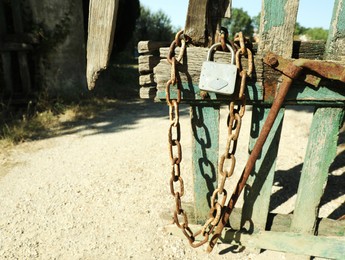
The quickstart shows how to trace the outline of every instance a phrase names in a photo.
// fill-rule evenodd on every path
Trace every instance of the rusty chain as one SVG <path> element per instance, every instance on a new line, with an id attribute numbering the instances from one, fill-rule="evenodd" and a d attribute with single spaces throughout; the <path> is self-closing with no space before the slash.
<path id="1" fill-rule="evenodd" d="M 170 46 L 167 59 L 171 65 L 171 76 L 166 85 L 166 100 L 169 107 L 169 117 L 170 123 L 168 135 L 169 148 L 169 152 L 171 163 L 170 191 L 175 200 L 175 208 L 173 216 L 174 222 L 182 231 L 187 238 L 191 246 L 195 248 L 200 246 L 208 242 L 210 236 L 222 217 L 222 212 L 227 199 L 227 192 L 224 187 L 226 180 L 232 176 L 235 168 L 236 159 L 235 154 L 243 116 L 244 116 L 246 103 L 245 96 L 246 78 L 252 74 L 252 54 L 250 50 L 245 47 L 245 41 L 241 32 L 234 41 L 239 41 L 241 48 L 236 51 L 236 64 L 241 80 L 238 98 L 240 103 L 235 109 L 235 101 L 231 101 L 229 105 L 228 126 L 228 134 L 225 152 L 221 156 L 218 167 L 218 171 L 220 176 L 218 186 L 213 193 L 211 199 L 211 207 L 209 213 L 209 217 L 202 228 L 194 234 L 188 224 L 188 218 L 187 214 L 183 208 L 181 198 L 184 194 L 184 184 L 180 169 L 180 164 L 182 160 L 181 131 L 179 120 L 179 104 L 181 100 L 181 90 L 178 84 L 176 90 L 176 98 L 171 99 L 171 86 L 176 85 L 177 81 L 176 74 L 176 68 L 177 62 L 181 62 L 186 48 L 186 42 L 183 37 L 183 31 L 179 31 Z M 243 69 L 241 62 L 241 56 L 247 56 L 248 60 L 248 70 Z M 175 57 L 175 49 L 178 45 L 181 48 L 177 59 Z M 203 237 L 200 242 L 195 243 L 196 239 L 201 234 Z M 231 166 L 226 171 L 225 166 L 228 160 Z M 175 186 L 178 182 L 180 188 L 177 190 Z M 181 218 L 184 223 L 179 223 Z"/>

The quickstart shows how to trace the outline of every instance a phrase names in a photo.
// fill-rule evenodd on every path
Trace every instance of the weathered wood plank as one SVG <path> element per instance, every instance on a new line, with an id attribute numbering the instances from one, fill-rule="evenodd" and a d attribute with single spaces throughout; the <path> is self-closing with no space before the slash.
<path id="1" fill-rule="evenodd" d="M 259 50 L 260 54 L 270 51 L 282 56 L 289 59 L 292 55 L 293 43 L 293 34 L 295 26 L 297 15 L 299 0 L 282 0 L 278 1 L 264 0 L 262 8 L 260 26 L 260 37 Z"/>
<path id="2" fill-rule="evenodd" d="M 191 38 L 193 45 L 198 46 L 204 46 L 208 43 L 206 28 L 207 20 L 206 13 L 207 15 L 208 0 L 190 0 L 189 2 L 186 20 L 184 32 L 187 36 Z"/>
<path id="3" fill-rule="evenodd" d="M 315 230 L 319 207 L 320 202 L 327 182 L 328 174 L 328 170 L 335 157 L 339 130 L 341 126 L 344 113 L 344 108 L 319 108 L 315 111 L 312 124 L 304 163 L 298 190 L 294 215 L 291 226 L 291 231 L 309 234 L 313 234 Z"/>
<path id="4" fill-rule="evenodd" d="M 195 222 L 202 225 L 208 217 L 210 206 L 210 199 L 217 185 L 219 138 L 219 107 L 196 105 L 198 106 L 191 106 L 191 122 L 193 138 L 192 141 L 192 149 L 193 153 L 192 158 L 192 164 L 194 183 L 194 202 Z"/>
<path id="5" fill-rule="evenodd" d="M 145 54 L 154 52 L 159 50 L 159 48 L 163 47 L 167 47 L 171 44 L 168 42 L 164 42 L 146 41 L 140 41 L 138 44 L 138 53 L 141 54 Z"/>
<path id="6" fill-rule="evenodd" d="M 140 55 L 138 60 L 139 66 L 139 73 L 141 74 L 145 74 L 152 73 L 154 68 L 155 67 L 156 67 L 160 60 L 160 58 L 156 56 L 152 55 L 142 55 L 141 57 Z"/>
<path id="7" fill-rule="evenodd" d="M 271 195 L 276 163 L 282 126 L 284 117 L 284 109 L 281 109 L 278 114 L 277 118 L 265 143 L 262 150 L 261 155 L 256 162 L 254 170 L 248 180 L 244 195 L 244 200 L 242 220 L 242 226 L 248 222 L 253 224 L 255 230 L 265 230 L 268 212 L 269 210 L 269 200 Z M 271 109 L 267 107 L 253 106 L 251 129 L 249 144 L 249 152 L 251 152 L 259 135 L 260 132 L 270 110 Z"/>
<path id="8" fill-rule="evenodd" d="M 19 65 L 19 70 L 21 78 L 22 87 L 25 94 L 29 94 L 31 90 L 31 80 L 26 53 L 21 51 L 17 53 Z M 21 10 L 21 4 L 19 0 L 13 0 L 11 1 L 13 20 L 14 28 L 16 33 L 23 33 L 22 17 Z"/>
<path id="9" fill-rule="evenodd" d="M 190 38 L 190 42 L 195 46 L 210 46 L 217 41 L 218 33 L 220 30 L 221 19 L 225 17 L 230 17 L 231 7 L 231 0 L 190 0 L 188 8 L 186 21 L 185 26 L 185 34 Z"/>
<path id="10" fill-rule="evenodd" d="M 324 237 L 291 233 L 287 232 L 261 231 L 257 233 L 250 234 L 245 230 L 241 231 L 225 228 L 222 233 L 220 239 L 223 243 L 228 244 L 244 246 L 247 248 L 260 248 L 277 251 L 286 252 L 303 255 L 312 255 L 317 257 L 321 257 L 333 259 L 342 259 L 345 254 L 345 238 L 339 237 Z M 181 238 L 185 238 L 181 230 L 174 225 L 165 226 L 165 231 L 181 237 Z M 200 230 L 201 227 L 197 225 L 189 225 L 192 230 Z M 200 241 L 203 237 L 201 236 L 196 237 L 196 241 Z"/>
<path id="11" fill-rule="evenodd" d="M 4 52 L 6 53 L 0 53 L 1 61 L 3 69 L 4 81 L 5 85 L 4 87 L 4 91 L 6 95 L 11 95 L 13 92 L 13 85 L 11 68 L 12 64 L 12 59 L 10 53 Z M 5 34 L 7 30 L 6 26 L 6 22 L 3 3 L 4 2 L 0 1 L 0 34 Z"/>
<path id="12" fill-rule="evenodd" d="M 156 87 L 141 87 L 139 93 L 141 99 L 153 99 L 155 97 L 156 93 Z"/>
<path id="13" fill-rule="evenodd" d="M 272 186 L 273 182 L 282 125 L 284 114 L 284 109 L 280 109 L 278 115 L 267 139 L 261 151 L 261 156 L 257 161 L 251 175 L 249 182 L 249 186 L 246 186 L 245 192 L 242 223 L 249 221 L 253 226 L 253 232 L 259 232 L 265 230 L 268 213 Z M 291 58 L 293 51 L 293 34 L 297 16 L 298 0 L 289 1 L 285 0 L 279 1 L 263 0 L 260 25 L 260 40 L 258 50 L 260 56 L 268 51 L 272 51 L 286 58 Z M 260 126 L 259 121 L 261 121 L 262 127 L 265 120 L 262 116 L 258 119 L 257 114 L 253 113 L 252 118 L 252 128 L 258 131 Z M 269 101 L 267 90 L 272 84 L 271 79 L 265 75 L 263 79 L 264 89 L 264 99 Z M 256 140 L 252 136 L 250 146 L 254 147 Z M 252 112 L 263 109 L 255 105 Z M 267 109 L 263 115 L 268 116 L 270 109 Z M 258 132 L 257 138 L 260 136 Z"/>
<path id="14" fill-rule="evenodd" d="M 345 237 L 345 229 L 344 222 L 342 221 L 325 218 L 318 218 L 318 236 Z M 286 232 L 290 232 L 291 222 L 292 222 L 293 214 L 279 214 L 269 213 L 266 227 L 265 231 Z M 229 221 L 233 230 L 241 230 L 242 214 L 243 209 L 239 208 L 235 208 L 232 213 Z M 194 214 L 193 216 L 194 206 L 190 203 L 184 203 L 183 208 L 187 211 L 190 218 L 190 224 L 197 224 L 193 221 L 194 219 Z M 171 216 L 171 212 L 167 212 L 166 216 L 165 218 L 170 220 Z M 245 226 L 245 229 L 249 231 L 248 226 Z"/>
<path id="15" fill-rule="evenodd" d="M 187 55 L 182 64 L 178 66 L 180 84 L 186 86 L 184 98 L 186 101 L 195 100 L 201 100 L 199 93 L 198 87 L 200 71 L 202 62 L 206 59 L 207 53 L 207 49 L 198 47 L 187 47 Z M 301 102 L 310 103 L 317 100 L 330 102 L 338 100 L 344 101 L 345 93 L 345 86 L 332 87 L 332 83 L 328 81 L 322 81 L 320 89 L 308 86 L 301 81 L 296 80 L 286 99 L 292 104 L 296 99 Z M 259 57 L 255 57 L 255 69 L 253 79 L 248 81 L 249 85 L 247 98 L 249 102 L 262 102 L 263 98 L 262 77 L 269 78 L 277 82 L 281 74 L 270 68 L 263 69 L 262 59 Z M 170 78 L 170 71 L 171 67 L 165 58 L 168 52 L 168 48 L 160 48 L 161 61 L 154 70 L 155 78 L 158 90 L 157 95 L 157 99 L 165 99 L 165 84 Z M 305 43 L 296 41 L 294 44 L 294 51 L 293 56 L 303 58 L 320 59 L 325 46 L 324 42 L 310 42 Z M 215 52 L 215 62 L 229 62 L 231 53 Z M 218 95 L 214 97 L 219 101 L 227 101 L 228 97 Z M 309 52 L 308 50 L 310 46 L 314 46 Z M 179 50 L 177 47 L 176 51 L 178 54 Z M 270 102 L 266 100 L 264 102 Z"/>
<path id="16" fill-rule="evenodd" d="M 154 75 L 153 73 L 149 73 L 151 74 L 141 75 L 139 78 L 139 85 L 142 86 L 152 85 L 156 86 L 156 84 L 154 80 Z"/>
<path id="17" fill-rule="evenodd" d="M 190 100 L 201 100 L 200 92 L 198 87 L 202 63 L 206 60 L 208 49 L 199 47 L 189 47 L 187 50 L 186 55 L 181 64 L 178 64 L 177 68 L 178 72 L 178 83 L 182 89 L 183 99 Z M 161 59 L 160 63 L 154 68 L 155 80 L 157 84 L 157 96 L 164 99 L 166 82 L 170 79 L 170 74 L 171 66 L 166 59 Z M 217 51 L 214 55 L 214 60 L 217 62 L 229 63 L 231 59 L 231 54 Z M 247 92 L 251 95 L 251 98 L 258 100 L 262 100 L 262 88 L 255 86 L 255 90 Z M 210 99 L 218 99 L 229 100 L 229 96 L 210 95 Z M 161 48 L 161 56 L 167 53 L 167 48 Z M 253 89 L 253 81 L 248 80 L 249 88 Z M 257 70 L 260 71 L 260 65 L 262 68 L 262 62 L 257 62 Z M 258 72 L 256 77 L 260 77 Z M 178 53 L 178 49 L 175 51 Z"/>
<path id="18" fill-rule="evenodd" d="M 345 0 L 335 0 L 334 3 L 333 15 L 331 25 L 330 24 L 329 36 L 326 49 L 325 56 L 326 59 L 335 60 L 345 61 Z"/>
<path id="19" fill-rule="evenodd" d="M 116 24 L 117 12 L 119 4 L 119 0 L 108 0 L 102 1 L 94 0 L 90 0 L 89 13 L 88 39 L 87 42 L 87 67 L 86 71 L 88 88 L 93 90 L 100 71 L 106 68 L 108 63 L 112 48 L 114 35 Z"/>

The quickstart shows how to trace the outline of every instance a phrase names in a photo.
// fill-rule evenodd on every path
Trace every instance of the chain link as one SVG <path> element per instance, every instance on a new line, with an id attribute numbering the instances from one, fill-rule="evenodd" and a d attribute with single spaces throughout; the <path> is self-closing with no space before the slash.
<path id="1" fill-rule="evenodd" d="M 252 54 L 250 50 L 245 47 L 245 40 L 241 32 L 234 41 L 239 41 L 240 47 L 236 53 L 236 64 L 241 80 L 238 98 L 239 103 L 235 109 L 236 101 L 231 101 L 229 105 L 229 112 L 227 124 L 228 128 L 228 134 L 225 151 L 221 156 L 218 167 L 219 177 L 218 187 L 214 191 L 211 198 L 209 216 L 201 230 L 193 233 L 188 224 L 188 215 L 182 207 L 182 203 L 181 198 L 184 194 L 184 182 L 181 175 L 180 166 L 182 159 L 181 132 L 179 120 L 179 104 L 181 100 L 181 90 L 178 84 L 176 90 L 176 98 L 171 100 L 171 87 L 177 84 L 176 72 L 176 66 L 183 58 L 186 47 L 186 42 L 183 37 L 183 31 L 179 31 L 176 36 L 170 47 L 167 59 L 171 65 L 171 76 L 166 85 L 166 100 L 169 107 L 169 116 L 170 124 L 168 134 L 169 152 L 172 168 L 170 182 L 170 191 L 175 200 L 175 208 L 173 216 L 174 222 L 182 231 L 187 238 L 191 246 L 195 248 L 200 246 L 208 242 L 210 236 L 222 217 L 223 209 L 227 199 L 227 192 L 224 187 L 226 182 L 233 174 L 235 168 L 236 160 L 235 156 L 238 139 L 245 110 L 246 101 L 245 96 L 246 78 L 252 74 Z M 241 59 L 242 55 L 248 57 L 248 70 L 242 69 Z M 181 48 L 177 59 L 175 57 L 175 49 L 178 45 Z M 199 235 L 203 236 L 200 242 L 194 242 Z M 228 169 L 225 169 L 225 165 L 228 165 Z"/>

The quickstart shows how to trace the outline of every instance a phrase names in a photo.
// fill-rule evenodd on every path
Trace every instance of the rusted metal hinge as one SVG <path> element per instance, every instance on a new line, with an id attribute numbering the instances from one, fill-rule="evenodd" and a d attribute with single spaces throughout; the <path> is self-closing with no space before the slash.
<path id="1" fill-rule="evenodd" d="M 339 64 L 333 62 L 327 61 L 318 60 L 302 59 L 287 59 L 280 56 L 274 53 L 268 52 L 264 58 L 263 62 L 275 70 L 280 72 L 284 75 L 292 79 L 305 82 L 308 86 L 318 87 L 322 79 L 332 80 L 336 80 L 345 83 L 345 67 Z M 265 90 L 265 101 L 273 101 L 276 91 L 277 79 L 273 79 L 265 78 L 264 82 Z M 304 69 L 298 75 L 294 75 L 293 71 L 294 71 L 298 68 Z"/>

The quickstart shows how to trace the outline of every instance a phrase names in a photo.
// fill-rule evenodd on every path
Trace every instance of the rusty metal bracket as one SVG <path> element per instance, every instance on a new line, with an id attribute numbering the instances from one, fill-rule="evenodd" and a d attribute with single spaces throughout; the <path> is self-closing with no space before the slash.
<path id="1" fill-rule="evenodd" d="M 303 68 L 305 72 L 305 77 L 303 80 L 307 83 L 313 86 L 318 87 L 321 80 L 323 78 L 331 80 L 337 80 L 345 83 L 345 67 L 339 64 L 333 62 L 327 61 L 318 60 L 302 59 L 296 59 L 296 60 L 284 58 L 269 51 L 264 58 L 264 63 L 270 66 L 276 70 L 291 78 L 294 78 L 293 75 L 289 75 L 289 70 L 287 69 L 291 64 L 295 66 Z"/>

